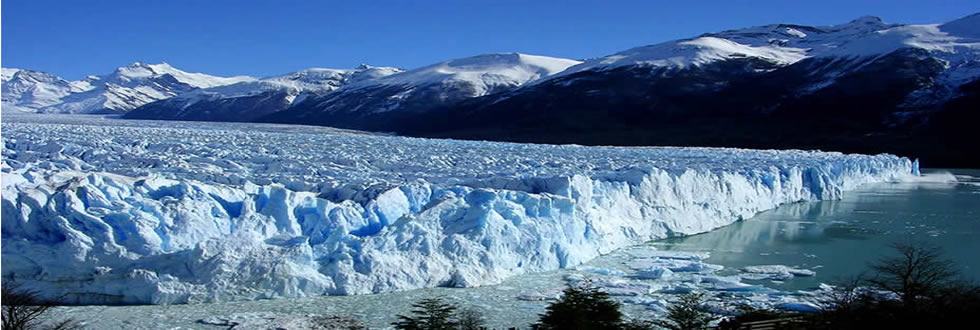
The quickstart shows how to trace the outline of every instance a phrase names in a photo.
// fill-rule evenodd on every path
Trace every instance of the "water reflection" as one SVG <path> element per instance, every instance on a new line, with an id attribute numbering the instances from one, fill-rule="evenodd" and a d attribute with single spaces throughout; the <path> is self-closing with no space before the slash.
<path id="1" fill-rule="evenodd" d="M 961 269 L 967 276 L 980 279 L 980 263 L 974 255 L 980 251 L 980 206 L 980 170 L 954 170 L 960 183 L 942 182 L 953 175 L 947 173 L 930 176 L 916 182 L 874 184 L 846 194 L 842 200 L 796 203 L 761 213 L 751 219 L 707 233 L 683 238 L 668 239 L 652 243 L 662 249 L 685 251 L 712 251 L 709 262 L 733 268 L 764 264 L 783 264 L 820 270 L 817 277 L 784 283 L 770 283 L 780 289 L 804 289 L 859 273 L 865 269 L 866 263 L 888 253 L 888 243 L 911 239 L 931 241 L 943 247 L 949 257 L 959 264 Z"/>

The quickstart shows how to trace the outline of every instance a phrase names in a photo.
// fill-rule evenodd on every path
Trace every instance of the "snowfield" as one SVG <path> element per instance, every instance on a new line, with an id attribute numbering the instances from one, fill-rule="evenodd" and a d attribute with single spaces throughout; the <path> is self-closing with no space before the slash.
<path id="1" fill-rule="evenodd" d="M 822 152 L 691 148 L 651 148 L 561 146 L 405 138 L 315 127 L 277 125 L 135 121 L 86 116 L 4 115 L 3 122 L 2 209 L 2 275 L 53 297 L 63 297 L 72 303 L 157 304 L 332 295 L 368 294 L 437 286 L 466 287 L 494 284 L 518 274 L 572 267 L 613 250 L 664 237 L 705 232 L 788 202 L 841 198 L 841 192 L 865 183 L 896 180 L 918 174 L 918 163 L 891 155 L 869 156 Z M 650 255 L 635 269 L 650 277 L 664 277 L 700 264 L 697 259 Z"/>

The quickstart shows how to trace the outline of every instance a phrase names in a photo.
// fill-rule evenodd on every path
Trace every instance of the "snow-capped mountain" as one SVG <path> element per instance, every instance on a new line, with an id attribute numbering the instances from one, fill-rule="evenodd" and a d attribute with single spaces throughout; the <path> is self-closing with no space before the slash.
<path id="1" fill-rule="evenodd" d="M 373 80 L 369 80 L 347 86 L 332 93 L 309 98 L 284 111 L 273 114 L 262 119 L 279 122 L 311 123 L 342 127 L 358 127 L 362 129 L 379 128 L 374 126 L 395 117 L 412 116 L 443 106 L 451 105 L 461 101 L 510 90 L 536 80 L 545 78 L 581 62 L 567 59 L 514 53 L 510 54 L 489 54 L 451 60 Z"/>
<path id="2" fill-rule="evenodd" d="M 980 165 L 980 158 L 969 151 L 974 138 L 963 135 L 972 130 L 964 123 L 977 122 L 980 100 L 980 13 L 942 24 L 914 25 L 888 24 L 875 17 L 863 17 L 845 24 L 826 26 L 779 24 L 705 34 L 698 37 L 635 48 L 601 58 L 591 59 L 548 78 L 508 92 L 467 100 L 411 118 L 375 119 L 373 126 L 347 126 L 398 132 L 406 135 L 534 142 L 630 145 L 691 145 L 825 149 L 867 153 L 886 152 L 922 157 L 933 164 Z"/>
<path id="3" fill-rule="evenodd" d="M 777 24 L 704 34 L 695 38 L 679 40 L 635 48 L 611 55 L 587 61 L 561 73 L 561 75 L 569 75 L 585 71 L 602 71 L 627 66 L 667 67 L 681 69 L 693 66 L 702 66 L 721 61 L 745 58 L 754 58 L 767 61 L 780 66 L 791 65 L 804 59 L 818 57 L 829 58 L 879 56 L 906 48 L 912 48 L 935 51 L 934 55 L 958 62 L 969 61 L 971 56 L 956 56 L 963 54 L 976 54 L 979 48 L 976 36 L 971 36 L 978 28 L 974 24 L 977 19 L 975 15 L 944 24 L 914 25 L 888 24 L 877 17 L 862 17 L 845 24 L 815 27 L 789 24 Z"/>
<path id="4" fill-rule="evenodd" d="M 308 124 L 336 125 L 342 127 L 353 125 L 352 120 L 370 122 L 375 114 L 395 111 L 400 115 L 423 112 L 429 109 L 506 90 L 552 75 L 580 62 L 572 60 L 522 54 L 489 54 L 451 60 L 409 71 L 388 67 L 362 66 L 354 70 L 311 69 L 271 78 L 194 91 L 174 98 L 148 104 L 126 114 L 125 118 L 144 119 L 170 119 L 220 121 L 251 121 L 266 117 Z"/>
<path id="5" fill-rule="evenodd" d="M 459 59 L 450 60 L 388 77 L 371 83 L 371 85 L 404 86 L 414 89 L 408 90 L 401 96 L 406 97 L 416 93 L 415 89 L 430 86 L 450 87 L 464 93 L 462 97 L 476 97 L 486 95 L 501 89 L 506 89 L 522 85 L 528 82 L 553 75 L 581 62 L 568 59 L 513 53 L 511 54 L 488 54 Z"/>
<path id="6" fill-rule="evenodd" d="M 355 69 L 336 69 L 312 68 L 278 76 L 191 91 L 175 97 L 144 105 L 126 114 L 125 118 L 142 119 L 166 119 L 220 121 L 250 121 L 262 116 L 283 110 L 311 95 L 327 93 L 348 84 L 377 79 L 403 71 L 397 68 L 362 65 Z"/>
<path id="7" fill-rule="evenodd" d="M 913 25 L 889 24 L 876 17 L 862 17 L 844 24 L 825 26 L 777 24 L 705 34 L 692 38 L 639 47 L 582 62 L 520 55 L 488 55 L 444 62 L 359 85 L 354 84 L 331 94 L 305 100 L 286 110 L 266 116 L 262 121 L 311 123 L 348 128 L 390 131 L 413 135 L 546 142 L 621 144 L 705 143 L 741 146 L 719 133 L 652 137 L 668 130 L 650 130 L 670 119 L 717 118 L 739 112 L 755 115 L 782 113 L 802 116 L 818 106 L 862 122 L 859 134 L 868 134 L 868 130 L 924 123 L 942 106 L 966 93 L 960 88 L 980 78 L 980 42 L 977 36 L 978 14 L 943 24 Z M 840 148 L 835 144 L 790 144 L 786 147 Z M 766 147 L 764 141 L 740 141 Z M 848 102 L 843 107 L 827 103 Z"/>
<path id="8" fill-rule="evenodd" d="M 70 82 L 50 74 L 14 69 L 4 69 L 3 81 L 4 99 L 4 106 L 23 111 L 50 113 L 122 113 L 151 102 L 172 97 L 179 94 L 199 89 L 255 80 L 255 78 L 242 76 L 226 78 L 197 73 L 188 73 L 175 68 L 166 63 L 150 64 L 137 62 L 127 66 L 118 68 L 110 74 L 101 76 L 90 76 L 82 80 Z"/>
<path id="9" fill-rule="evenodd" d="M 313 69 L 265 79 L 211 77 L 177 72 L 167 66 L 134 65 L 109 76 L 68 83 L 55 78 L 19 79 L 18 88 L 7 88 L 17 71 L 4 72 L 4 105 L 53 112 L 125 111 L 142 106 L 126 116 L 131 118 L 298 123 L 400 133 L 404 135 L 536 142 L 631 145 L 702 145 L 748 147 L 817 148 L 871 153 L 888 152 L 924 157 L 938 164 L 980 166 L 980 156 L 960 151 L 971 138 L 958 136 L 971 129 L 962 126 L 976 119 L 980 101 L 980 13 L 945 23 L 920 25 L 890 24 L 870 15 L 839 25 L 815 26 L 776 24 L 702 34 L 696 37 L 644 46 L 581 62 L 572 60 L 521 54 L 491 54 L 451 60 L 408 71 L 367 67 L 351 70 Z M 47 81 L 46 86 L 34 88 L 31 81 Z"/>
<path id="10" fill-rule="evenodd" d="M 74 92 L 83 92 L 87 86 L 80 85 L 47 73 L 18 69 L 2 68 L 2 99 L 3 107 L 9 110 L 24 111 L 30 111 L 59 103 L 60 99 Z"/>

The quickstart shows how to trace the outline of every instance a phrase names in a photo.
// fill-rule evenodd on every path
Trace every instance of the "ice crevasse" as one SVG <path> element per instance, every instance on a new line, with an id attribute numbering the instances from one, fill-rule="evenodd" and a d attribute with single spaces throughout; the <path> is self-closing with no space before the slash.
<path id="1" fill-rule="evenodd" d="M 157 304 L 376 293 L 436 286 L 465 287 L 494 284 L 514 275 L 573 266 L 619 248 L 659 238 L 703 232 L 738 221 L 784 203 L 840 198 L 844 191 L 865 183 L 893 180 L 919 173 L 917 163 L 891 155 L 870 156 L 800 151 L 768 152 L 786 159 L 749 171 L 699 165 L 666 169 L 650 166 L 542 177 L 492 177 L 455 183 L 420 180 L 388 184 L 355 193 L 356 198 L 343 198 L 321 191 L 296 191 L 277 183 L 228 185 L 155 175 L 135 176 L 51 166 L 5 166 L 2 176 L 3 279 L 17 282 L 70 303 Z"/>

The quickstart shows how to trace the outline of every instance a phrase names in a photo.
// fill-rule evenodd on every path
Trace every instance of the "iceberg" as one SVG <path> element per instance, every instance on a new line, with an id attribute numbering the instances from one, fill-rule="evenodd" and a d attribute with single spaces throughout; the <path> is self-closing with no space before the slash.
<path id="1" fill-rule="evenodd" d="M 671 277 L 673 275 L 673 271 L 666 267 L 658 265 L 659 266 L 651 266 L 650 268 L 639 270 L 634 276 L 641 279 L 663 279 Z"/>
<path id="2" fill-rule="evenodd" d="M 627 274 L 620 270 L 612 268 L 599 267 L 587 266 L 576 266 L 575 269 L 581 271 L 595 274 L 613 276 L 624 276 Z"/>
<path id="3" fill-rule="evenodd" d="M 706 263 L 699 260 L 669 259 L 667 258 L 641 258 L 629 261 L 627 265 L 631 268 L 640 272 L 637 274 L 651 275 L 662 268 L 671 273 L 676 272 L 711 273 L 722 270 L 725 266 Z"/>
<path id="4" fill-rule="evenodd" d="M 806 277 L 811 276 L 815 276 L 816 272 L 806 269 L 795 268 L 783 265 L 760 265 L 758 266 L 751 266 L 743 267 L 741 277 L 746 279 L 755 280 L 767 280 L 786 281 L 798 276 L 802 276 Z"/>
<path id="5" fill-rule="evenodd" d="M 2 277 L 68 303 L 125 304 L 168 304 L 332 295 L 370 294 L 429 287 L 468 287 L 495 284 L 514 275 L 572 267 L 618 249 L 661 238 L 700 233 L 732 223 L 787 202 L 840 198 L 843 192 L 865 183 L 895 181 L 918 172 L 917 163 L 892 155 L 853 155 L 830 152 L 654 147 L 595 147 L 423 139 L 375 135 L 305 126 L 135 121 L 91 117 L 5 116 L 2 173 Z M 675 271 L 708 271 L 697 255 L 680 257 L 663 254 L 645 256 L 651 263 L 637 269 L 662 266 Z M 621 294 L 648 289 L 627 286 Z"/>

